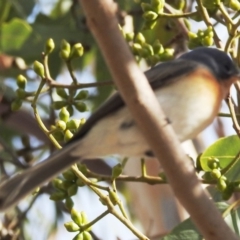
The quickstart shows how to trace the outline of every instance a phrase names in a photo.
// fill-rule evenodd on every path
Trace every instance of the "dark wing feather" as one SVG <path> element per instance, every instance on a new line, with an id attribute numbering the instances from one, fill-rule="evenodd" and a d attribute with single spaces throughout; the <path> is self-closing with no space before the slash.
<path id="1" fill-rule="evenodd" d="M 170 84 L 175 81 L 177 78 L 188 74 L 195 70 L 199 65 L 197 62 L 180 59 L 169 61 L 169 62 L 159 64 L 149 70 L 145 72 L 145 74 L 150 84 L 153 89 L 161 88 Z M 114 112 L 121 108 L 125 103 L 118 92 L 111 97 L 101 106 L 93 113 L 80 130 L 71 140 L 70 143 L 81 138 L 91 129 L 94 124 L 105 116 Z"/>

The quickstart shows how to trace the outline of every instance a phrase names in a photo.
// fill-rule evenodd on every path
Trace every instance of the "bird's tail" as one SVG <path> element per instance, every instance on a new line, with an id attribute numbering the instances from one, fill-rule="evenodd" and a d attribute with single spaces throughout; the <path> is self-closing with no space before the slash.
<path id="1" fill-rule="evenodd" d="M 3 182 L 0 186 L 0 212 L 4 211 L 10 207 L 17 204 L 21 199 L 41 185 L 63 171 L 70 166 L 80 160 L 80 156 L 69 156 L 69 152 L 71 145 L 58 151 L 42 162 L 22 172 Z"/>

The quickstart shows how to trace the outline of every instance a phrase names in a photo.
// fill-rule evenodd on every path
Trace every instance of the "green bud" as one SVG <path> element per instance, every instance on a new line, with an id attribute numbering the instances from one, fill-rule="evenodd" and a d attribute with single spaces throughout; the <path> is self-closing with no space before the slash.
<path id="1" fill-rule="evenodd" d="M 45 54 L 47 55 L 51 53 L 54 49 L 55 48 L 55 44 L 52 38 L 50 38 L 46 41 L 45 48 Z"/>
<path id="2" fill-rule="evenodd" d="M 72 180 L 64 180 L 61 185 L 61 188 L 65 191 L 69 189 L 74 183 Z"/>
<path id="3" fill-rule="evenodd" d="M 83 239 L 84 240 L 92 240 L 92 237 L 90 233 L 86 231 L 84 231 L 83 233 L 82 231 Z"/>
<path id="4" fill-rule="evenodd" d="M 20 99 L 15 99 L 11 104 L 11 109 L 12 111 L 16 111 L 20 109 L 22 105 L 22 100 Z"/>
<path id="5" fill-rule="evenodd" d="M 198 38 L 198 35 L 197 34 L 192 32 L 188 32 L 188 36 L 190 40 Z"/>
<path id="6" fill-rule="evenodd" d="M 198 38 L 201 38 L 205 36 L 205 32 L 203 30 L 199 29 L 197 33 Z"/>
<path id="7" fill-rule="evenodd" d="M 132 33 L 126 33 L 125 35 L 125 39 L 129 42 L 133 40 L 134 36 L 134 32 L 130 32 Z"/>
<path id="8" fill-rule="evenodd" d="M 212 37 L 207 36 L 205 37 L 201 40 L 202 45 L 205 46 L 212 46 L 214 43 L 214 41 Z"/>
<path id="9" fill-rule="evenodd" d="M 227 186 L 227 184 L 225 180 L 221 177 L 218 179 L 217 186 L 218 189 L 220 189 L 218 190 L 222 192 L 226 190 Z"/>
<path id="10" fill-rule="evenodd" d="M 133 54 L 137 55 L 141 52 L 142 48 L 142 46 L 138 43 L 134 43 L 132 46 L 132 48 Z"/>
<path id="11" fill-rule="evenodd" d="M 154 54 L 153 48 L 150 44 L 144 43 L 143 45 L 143 49 L 147 50 L 148 54 L 148 56 L 153 56 Z"/>
<path id="12" fill-rule="evenodd" d="M 73 133 L 69 130 L 68 129 L 65 131 L 64 138 L 64 142 L 68 142 L 73 136 Z"/>
<path id="13" fill-rule="evenodd" d="M 147 29 L 152 29 L 156 26 L 157 22 L 156 20 L 151 20 L 153 21 L 149 20 L 151 21 L 146 21 L 144 24 L 143 28 L 144 30 Z"/>
<path id="14" fill-rule="evenodd" d="M 160 55 L 160 60 L 163 61 L 167 61 L 173 59 L 174 53 L 174 49 L 169 48 L 165 48 L 164 51 L 164 53 Z"/>
<path id="15" fill-rule="evenodd" d="M 67 231 L 71 232 L 75 232 L 80 230 L 80 227 L 75 223 L 71 221 L 72 222 L 68 222 L 64 224 L 65 227 Z"/>
<path id="16" fill-rule="evenodd" d="M 22 75 L 18 75 L 17 80 L 17 84 L 20 89 L 25 89 L 27 83 L 27 79 Z"/>
<path id="17" fill-rule="evenodd" d="M 70 116 L 72 116 L 74 112 L 73 106 L 72 105 L 68 105 L 67 108 L 68 113 L 69 111 Z"/>
<path id="18" fill-rule="evenodd" d="M 57 120 L 55 126 L 56 124 L 57 129 L 64 131 L 66 128 L 66 123 L 65 122 L 61 120 Z"/>
<path id="19" fill-rule="evenodd" d="M 19 99 L 24 99 L 26 97 L 26 93 L 24 89 L 20 88 L 19 87 L 16 91 L 16 94 Z"/>
<path id="20" fill-rule="evenodd" d="M 67 122 L 69 119 L 70 115 L 66 108 L 67 107 L 63 107 L 63 109 L 62 107 L 59 113 L 59 117 L 62 121 Z"/>
<path id="21" fill-rule="evenodd" d="M 210 158 L 207 160 L 207 164 L 210 169 L 217 169 L 221 166 L 219 164 L 219 160 L 215 158 Z"/>
<path id="22" fill-rule="evenodd" d="M 81 121 L 77 119 L 73 119 L 68 122 L 67 123 L 67 129 L 76 130 L 79 128 L 80 124 Z"/>
<path id="23" fill-rule="evenodd" d="M 88 224 L 89 221 L 88 221 L 86 213 L 83 211 L 81 213 L 82 224 L 84 225 Z M 87 231 L 90 231 L 90 229 L 87 229 Z"/>
<path id="24" fill-rule="evenodd" d="M 219 179 L 221 177 L 221 173 L 220 170 L 216 169 L 214 169 L 211 171 L 211 175 L 213 179 Z"/>
<path id="25" fill-rule="evenodd" d="M 73 200 L 69 197 L 67 198 L 66 198 L 65 202 L 65 206 L 70 212 L 73 208 L 74 204 Z"/>
<path id="26" fill-rule="evenodd" d="M 50 199 L 54 201 L 60 201 L 66 198 L 67 197 L 67 193 L 62 191 L 55 191 L 57 192 L 53 192 L 50 196 Z"/>
<path id="27" fill-rule="evenodd" d="M 34 61 L 33 68 L 33 69 L 37 75 L 38 75 L 42 78 L 46 77 L 45 76 L 44 77 L 45 73 L 43 64 L 38 61 Z"/>
<path id="28" fill-rule="evenodd" d="M 65 99 L 69 98 L 68 97 L 68 95 L 64 88 L 57 88 L 56 91 L 59 96 Z"/>
<path id="29" fill-rule="evenodd" d="M 70 44 L 64 39 L 61 41 L 61 50 L 67 51 L 70 55 L 71 48 Z"/>
<path id="30" fill-rule="evenodd" d="M 56 178 L 52 180 L 52 184 L 55 189 L 61 189 L 61 187 L 59 186 L 61 186 L 63 181 L 60 179 Z"/>
<path id="31" fill-rule="evenodd" d="M 82 180 L 78 178 L 76 182 L 76 184 L 79 186 L 77 187 L 81 187 L 85 186 L 85 184 Z"/>
<path id="32" fill-rule="evenodd" d="M 64 178 L 65 179 L 69 181 L 75 181 L 77 178 L 74 172 L 70 169 L 67 170 L 62 173 L 62 174 Z"/>
<path id="33" fill-rule="evenodd" d="M 85 164 L 79 164 L 77 165 L 79 170 L 80 171 L 84 174 L 87 174 L 88 172 L 88 170 Z"/>
<path id="34" fill-rule="evenodd" d="M 115 165 L 112 170 L 112 178 L 114 179 L 121 175 L 123 168 L 122 170 L 122 166 L 119 162 L 119 164 Z"/>
<path id="35" fill-rule="evenodd" d="M 72 186 L 68 188 L 67 193 L 68 191 L 68 195 L 69 197 L 74 196 L 76 195 L 78 190 L 78 186 L 75 184 L 72 185 Z"/>
<path id="36" fill-rule="evenodd" d="M 152 55 L 154 56 L 149 56 L 147 59 L 147 61 L 150 63 L 148 64 L 152 66 L 156 65 L 156 62 L 157 64 L 160 60 L 160 56 L 158 55 Z"/>
<path id="37" fill-rule="evenodd" d="M 163 9 L 165 2 L 164 0 L 151 0 L 151 5 L 154 12 L 159 13 L 163 11 Z"/>
<path id="38" fill-rule="evenodd" d="M 80 233 L 76 235 L 72 240 L 83 240 L 83 235 L 84 234 Z"/>
<path id="39" fill-rule="evenodd" d="M 150 11 L 146 11 L 148 12 L 144 12 L 143 17 L 145 20 L 149 21 L 156 20 L 158 18 L 158 14 L 156 12 Z"/>
<path id="40" fill-rule="evenodd" d="M 240 4 L 238 0 L 229 0 L 229 6 L 232 10 L 237 11 L 239 11 L 240 9 Z"/>
<path id="41" fill-rule="evenodd" d="M 145 44 L 146 39 L 145 41 L 145 38 L 143 34 L 139 32 L 136 36 L 135 38 L 135 42 L 140 44 L 141 46 L 144 42 Z"/>
<path id="42" fill-rule="evenodd" d="M 153 43 L 153 50 L 155 54 L 162 54 L 164 51 L 164 49 L 162 45 L 158 39 L 154 41 L 156 42 Z"/>
<path id="43" fill-rule="evenodd" d="M 65 61 L 67 61 L 69 58 L 70 54 L 71 53 L 65 50 L 61 50 L 59 54 L 60 57 Z"/>
<path id="44" fill-rule="evenodd" d="M 83 112 L 87 111 L 87 107 L 85 103 L 83 102 L 75 102 L 74 105 L 79 112 Z"/>
<path id="45" fill-rule="evenodd" d="M 80 121 L 80 127 L 81 127 L 86 123 L 86 119 L 84 118 L 83 117 Z"/>
<path id="46" fill-rule="evenodd" d="M 53 101 L 52 107 L 57 110 L 58 110 L 66 106 L 67 104 L 67 102 L 65 101 L 55 101 L 54 103 Z"/>
<path id="47" fill-rule="evenodd" d="M 84 52 L 84 49 L 81 43 L 77 43 L 73 45 L 70 55 L 70 58 L 77 58 L 82 56 Z"/>
<path id="48" fill-rule="evenodd" d="M 82 217 L 80 212 L 73 208 L 72 207 L 71 213 L 71 217 L 74 222 L 79 226 L 81 226 L 83 222 L 82 221 Z"/>
<path id="49" fill-rule="evenodd" d="M 214 37 L 214 34 L 212 26 L 208 26 L 206 30 L 205 31 L 205 35 L 209 37 Z"/>
<path id="50" fill-rule="evenodd" d="M 55 131 L 57 132 L 53 132 L 52 134 L 55 139 L 60 142 L 61 141 L 63 141 L 64 137 L 63 133 L 60 131 Z"/>
<path id="51" fill-rule="evenodd" d="M 144 12 L 148 11 L 152 11 L 153 10 L 151 5 L 148 3 L 141 3 L 141 7 L 143 11 Z"/>
<path id="52" fill-rule="evenodd" d="M 110 190 L 109 193 L 109 197 L 111 201 L 113 204 L 114 205 L 116 205 L 118 203 L 119 199 L 116 192 L 112 190 Z"/>
<path id="53" fill-rule="evenodd" d="M 76 96 L 74 99 L 77 100 L 82 100 L 87 98 L 88 96 L 88 90 L 81 90 Z"/>

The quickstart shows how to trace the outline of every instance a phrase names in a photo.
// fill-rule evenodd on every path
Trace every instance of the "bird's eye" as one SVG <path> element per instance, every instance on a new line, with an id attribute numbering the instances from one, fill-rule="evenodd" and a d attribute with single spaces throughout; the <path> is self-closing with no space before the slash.
<path id="1" fill-rule="evenodd" d="M 227 72 L 231 72 L 231 70 L 232 70 L 230 65 L 228 64 L 226 64 L 223 66 L 225 71 Z"/>

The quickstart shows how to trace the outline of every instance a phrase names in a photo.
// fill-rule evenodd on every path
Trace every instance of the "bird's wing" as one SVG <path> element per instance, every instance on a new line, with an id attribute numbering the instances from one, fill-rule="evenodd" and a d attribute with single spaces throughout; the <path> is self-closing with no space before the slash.
<path id="1" fill-rule="evenodd" d="M 175 60 L 159 64 L 149 70 L 145 72 L 145 74 L 150 84 L 153 89 L 161 88 L 170 84 L 180 77 L 184 76 L 191 72 L 199 66 L 197 62 L 180 59 Z M 116 111 L 125 105 L 123 99 L 118 92 L 111 97 L 90 116 L 90 117 L 77 134 L 71 139 L 69 143 L 71 143 L 81 138 L 94 126 L 96 122 L 103 118 L 103 117 Z"/>

